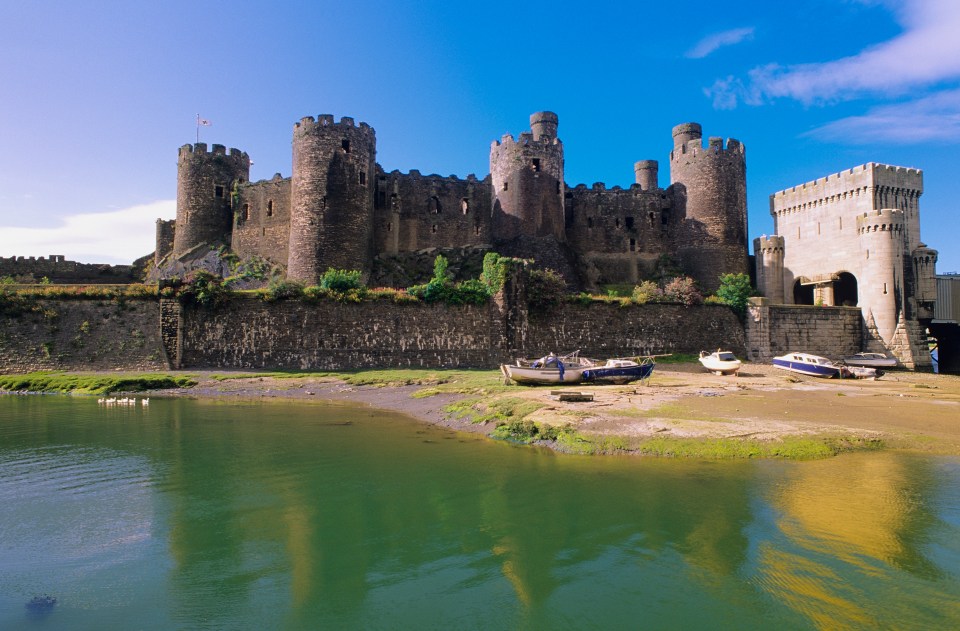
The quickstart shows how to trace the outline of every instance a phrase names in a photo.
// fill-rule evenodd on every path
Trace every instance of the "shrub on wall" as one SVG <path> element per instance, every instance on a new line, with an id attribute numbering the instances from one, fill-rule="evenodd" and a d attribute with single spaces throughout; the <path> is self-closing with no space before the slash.
<path id="1" fill-rule="evenodd" d="M 345 292 L 352 289 L 359 289 L 364 288 L 361 278 L 363 273 L 358 270 L 351 270 L 335 269 L 331 267 L 327 269 L 321 277 L 320 282 L 320 287 L 337 292 Z"/>
<path id="2" fill-rule="evenodd" d="M 703 298 L 697 288 L 694 280 L 688 277 L 677 277 L 672 279 L 664 286 L 663 291 L 664 298 L 669 302 L 676 302 L 688 306 L 703 304 Z"/>
<path id="3" fill-rule="evenodd" d="M 532 269 L 529 275 L 527 291 L 528 305 L 532 308 L 541 309 L 560 304 L 564 301 L 567 295 L 566 282 L 560 274 L 551 269 L 538 270 Z"/>
<path id="4" fill-rule="evenodd" d="M 657 284 L 651 281 L 643 281 L 633 289 L 632 296 L 633 301 L 638 304 L 645 304 L 649 302 L 657 302 L 662 299 L 663 293 Z"/>
<path id="5" fill-rule="evenodd" d="M 444 302 L 451 304 L 483 304 L 487 302 L 491 294 L 489 285 L 486 281 L 475 279 L 459 282 L 454 284 L 448 270 L 448 261 L 443 255 L 437 255 L 434 264 L 434 275 L 428 283 L 411 287 L 407 290 L 410 295 L 429 303 Z"/>
<path id="6" fill-rule="evenodd" d="M 724 274 L 719 277 L 720 285 L 716 292 L 716 296 L 720 302 L 729 306 L 739 315 L 743 316 L 746 312 L 746 308 L 750 297 L 756 293 L 751 285 L 749 275 L 741 273 L 735 274 Z"/>
<path id="7" fill-rule="evenodd" d="M 295 281 L 283 280 L 275 280 L 269 284 L 263 298 L 269 302 L 298 298 L 304 295 L 304 284 Z"/>
<path id="8" fill-rule="evenodd" d="M 212 308 L 224 303 L 227 299 L 230 292 L 223 284 L 223 280 L 218 276 L 203 270 L 196 270 L 191 272 L 184 278 L 178 294 L 183 302 L 189 304 L 195 304 L 203 307 Z"/>

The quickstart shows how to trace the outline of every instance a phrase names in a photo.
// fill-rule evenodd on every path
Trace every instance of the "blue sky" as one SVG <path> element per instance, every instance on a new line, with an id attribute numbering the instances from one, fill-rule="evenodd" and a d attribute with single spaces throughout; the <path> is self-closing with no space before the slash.
<path id="1" fill-rule="evenodd" d="M 870 161 L 924 169 L 926 191 L 921 199 L 922 240 L 940 252 L 939 272 L 960 271 L 954 184 L 960 164 L 960 3 L 953 0 L 809 0 L 803 3 L 637 2 L 552 3 L 363 2 L 19 2 L 0 0 L 0 256 L 62 254 L 75 261 L 123 263 L 153 251 L 154 219 L 174 217 L 177 147 L 195 140 L 197 113 L 213 123 L 201 129 L 201 141 L 242 148 L 253 158 L 252 180 L 290 174 L 292 126 L 302 116 L 326 113 L 369 122 L 378 132 L 378 161 L 387 170 L 486 176 L 491 140 L 526 130 L 530 113 L 549 109 L 559 114 L 568 184 L 630 185 L 636 159 L 659 159 L 662 186 L 667 186 L 672 125 L 692 121 L 702 123 L 705 136 L 735 137 L 747 145 L 749 235 L 772 233 L 768 197 L 773 192 Z"/>

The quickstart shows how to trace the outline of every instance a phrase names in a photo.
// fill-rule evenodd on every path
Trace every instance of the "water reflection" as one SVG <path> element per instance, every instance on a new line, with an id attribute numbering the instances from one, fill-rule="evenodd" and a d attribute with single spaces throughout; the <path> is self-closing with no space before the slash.
<path id="1" fill-rule="evenodd" d="M 33 593 L 57 592 L 57 609 L 46 621 L 70 629 L 90 615 L 89 626 L 119 612 L 141 627 L 495 627 L 790 627 L 959 626 L 957 573 L 960 568 L 960 467 L 955 460 L 875 453 L 808 463 L 764 462 L 715 463 L 566 456 L 453 434 L 366 409 L 327 405 L 241 404 L 154 399 L 149 409 L 104 410 L 85 400 L 62 398 L 29 401 L 21 397 L 0 401 L 0 497 L 10 509 L 0 514 L 6 546 L 0 548 L 0 574 L 0 627 L 12 625 Z M 88 466 L 67 485 L 57 481 L 80 460 Z M 90 592 L 106 593 L 129 584 L 107 605 Z M 50 549 L 57 536 L 58 553 L 26 555 L 14 551 Z M 64 505 L 68 493 L 86 499 Z M 61 538 L 66 531 L 83 532 L 73 540 Z M 78 572 L 63 575 L 68 559 Z"/>

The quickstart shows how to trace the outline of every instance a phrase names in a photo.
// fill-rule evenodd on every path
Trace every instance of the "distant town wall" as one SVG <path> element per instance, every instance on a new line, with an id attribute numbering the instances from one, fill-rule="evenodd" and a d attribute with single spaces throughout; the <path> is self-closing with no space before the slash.
<path id="1" fill-rule="evenodd" d="M 0 257 L 0 277 L 11 276 L 15 281 L 27 283 L 38 282 L 45 278 L 54 283 L 114 284 L 137 282 L 133 265 L 86 264 L 68 260 L 62 255 L 51 255 L 47 257 L 26 257 L 22 256 Z"/>

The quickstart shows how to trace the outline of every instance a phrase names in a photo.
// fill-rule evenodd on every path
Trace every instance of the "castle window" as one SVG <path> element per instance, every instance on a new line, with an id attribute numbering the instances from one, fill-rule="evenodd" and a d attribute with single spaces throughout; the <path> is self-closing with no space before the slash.
<path id="1" fill-rule="evenodd" d="M 634 218 L 632 217 L 626 217 L 625 220 L 625 225 L 627 229 L 633 229 L 634 227 Z"/>
<path id="2" fill-rule="evenodd" d="M 502 189 L 503 191 L 507 191 L 508 189 L 508 182 L 505 181 L 503 184 Z"/>
<path id="3" fill-rule="evenodd" d="M 268 217 L 272 217 L 273 215 L 273 200 L 268 200 L 267 205 L 267 213 L 266 213 Z"/>
<path id="4" fill-rule="evenodd" d="M 378 195 L 378 204 L 380 208 L 385 207 L 386 203 L 386 195 L 385 191 L 380 191 Z"/>
<path id="5" fill-rule="evenodd" d="M 620 228 L 620 220 L 621 219 L 617 218 L 615 220 L 615 226 L 616 228 Z"/>
<path id="6" fill-rule="evenodd" d="M 432 196 L 429 203 L 431 211 L 435 214 L 439 214 L 441 211 L 441 206 L 439 200 L 437 196 Z"/>
<path id="7" fill-rule="evenodd" d="M 349 139 L 343 139 L 341 142 L 341 146 L 342 150 L 346 153 L 350 153 L 350 143 Z"/>
<path id="8" fill-rule="evenodd" d="M 431 230 L 432 233 L 437 233 L 437 225 L 435 224 L 433 224 Z"/>
<path id="9" fill-rule="evenodd" d="M 588 228 L 592 228 L 593 226 L 593 219 L 592 217 L 588 217 L 587 220 L 587 224 Z"/>
<path id="10" fill-rule="evenodd" d="M 392 222 L 388 222 L 387 227 L 387 232 L 391 232 L 392 230 Z"/>
<path id="11" fill-rule="evenodd" d="M 533 158 L 532 161 L 532 170 L 535 172 L 539 172 L 541 171 L 541 167 L 540 160 L 539 158 Z"/>
<path id="12" fill-rule="evenodd" d="M 462 198 L 460 203 L 461 207 L 462 214 L 464 215 L 468 214 L 469 207 L 469 203 L 467 198 Z"/>
<path id="13" fill-rule="evenodd" d="M 562 192 L 561 183 L 560 181 L 557 181 L 556 186 L 556 190 L 557 194 L 560 194 Z"/>
<path id="14" fill-rule="evenodd" d="M 648 213 L 648 216 L 650 227 L 653 227 L 655 223 L 655 213 L 651 211 L 651 212 Z"/>
<path id="15" fill-rule="evenodd" d="M 635 251 L 636 249 L 636 243 L 635 239 L 630 239 L 629 242 L 629 248 L 631 252 Z"/>
<path id="16" fill-rule="evenodd" d="M 249 210 L 249 203 L 244 203 L 243 208 L 242 217 L 244 221 L 249 220 L 250 215 Z"/>
<path id="17" fill-rule="evenodd" d="M 481 231 L 481 229 L 479 225 L 476 225 L 475 228 L 475 233 L 478 237 L 480 235 Z"/>
<path id="18" fill-rule="evenodd" d="M 664 210 L 661 216 L 661 221 L 662 225 L 667 225 L 669 222 L 669 213 L 665 211 Z"/>
<path id="19" fill-rule="evenodd" d="M 360 171 L 359 174 L 359 184 L 361 185 L 365 185 L 366 183 L 366 175 L 364 171 Z"/>
<path id="20" fill-rule="evenodd" d="M 885 295 L 888 293 L 887 288 L 887 283 L 884 283 L 883 286 L 883 294 Z"/>
<path id="21" fill-rule="evenodd" d="M 224 196 L 224 188 L 222 185 L 219 185 L 215 186 L 215 197 L 219 198 L 223 198 Z"/>
<path id="22" fill-rule="evenodd" d="M 567 192 L 565 195 L 566 200 L 567 199 L 571 199 L 573 198 L 573 194 L 571 192 Z M 558 189 L 560 185 L 560 184 L 558 181 Z"/>

